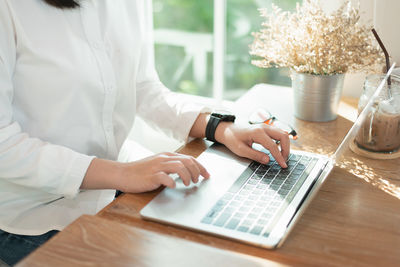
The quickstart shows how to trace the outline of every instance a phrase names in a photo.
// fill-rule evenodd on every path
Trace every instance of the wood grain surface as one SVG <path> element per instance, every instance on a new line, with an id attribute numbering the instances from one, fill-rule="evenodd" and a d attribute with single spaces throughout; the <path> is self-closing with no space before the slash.
<path id="1" fill-rule="evenodd" d="M 140 218 L 139 212 L 159 191 L 141 194 L 126 194 L 99 213 L 99 216 L 159 233 L 163 233 L 219 248 L 240 252 L 281 263 L 292 265 L 346 266 L 394 266 L 400 264 L 400 160 L 377 161 L 359 156 L 347 149 L 345 159 L 336 166 L 282 247 L 276 250 L 267 250 L 225 239 L 157 223 L 145 221 Z M 334 121 L 318 123 L 299 120 L 293 117 L 291 94 L 288 88 L 261 85 L 254 88 L 237 101 L 234 112 L 240 116 L 238 123 L 245 123 L 252 110 L 260 107 L 267 109 L 276 116 L 292 124 L 299 133 L 299 139 L 292 142 L 292 148 L 327 155 L 333 155 L 357 116 L 356 99 L 343 99 L 338 118 Z M 196 140 L 179 151 L 183 153 L 197 156 L 210 144 L 201 140 Z"/>
<path id="2" fill-rule="evenodd" d="M 257 258 L 246 255 L 222 250 L 155 233 L 131 227 L 115 222 L 88 215 L 83 215 L 29 257 L 21 262 L 18 266 L 40 267 L 45 266 L 186 266 L 190 266 L 194 263 L 199 266 L 251 266 L 278 265 L 271 261 L 266 263 Z"/>
<path id="3" fill-rule="evenodd" d="M 400 159 L 388 160 L 375 160 L 362 157 L 347 149 L 344 158 L 336 166 L 281 248 L 274 250 L 268 250 L 226 239 L 141 219 L 139 211 L 163 189 L 141 194 L 125 194 L 118 198 L 96 215 L 98 220 L 86 217 L 67 228 L 61 235 L 29 257 L 22 266 L 34 266 L 53 258 L 58 258 L 60 264 L 62 258 L 73 257 L 89 264 L 89 257 L 95 263 L 113 263 L 107 259 L 108 251 L 117 258 L 113 252 L 120 249 L 124 251 L 120 260 L 123 265 L 167 266 L 171 263 L 180 263 L 178 255 L 190 257 L 193 253 L 192 248 L 198 244 L 202 244 L 190 266 L 218 266 L 234 266 L 242 260 L 250 260 L 241 266 L 253 266 L 277 264 L 301 266 L 400 266 Z M 247 123 L 247 119 L 253 109 L 261 107 L 269 110 L 281 120 L 292 124 L 299 133 L 299 139 L 292 142 L 292 148 L 327 155 L 332 155 L 352 125 L 357 113 L 355 108 L 356 100 L 343 99 L 338 118 L 332 122 L 316 123 L 297 120 L 293 115 L 291 92 L 289 88 L 265 85 L 257 85 L 235 103 L 234 111 L 238 116 L 238 123 Z M 209 146 L 209 141 L 195 140 L 180 149 L 181 153 L 197 156 Z M 157 247 L 162 243 L 166 247 L 179 246 L 179 252 L 170 253 L 165 251 L 145 252 L 145 248 L 152 244 Z M 127 252 L 125 244 L 130 242 L 133 237 L 141 241 L 136 246 L 131 244 L 131 255 Z M 133 226 L 147 231 L 137 230 L 122 225 Z M 67 254 L 67 249 L 72 249 L 75 253 Z M 89 240 L 91 245 L 82 245 Z"/>

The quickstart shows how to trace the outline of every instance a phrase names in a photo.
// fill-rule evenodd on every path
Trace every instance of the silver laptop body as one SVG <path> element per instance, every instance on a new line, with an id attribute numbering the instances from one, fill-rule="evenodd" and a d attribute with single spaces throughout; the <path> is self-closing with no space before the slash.
<path id="1" fill-rule="evenodd" d="M 291 159 L 295 159 L 292 168 L 284 171 L 289 174 L 281 181 L 275 181 L 283 169 L 276 169 L 277 163 L 271 162 L 268 167 L 233 155 L 228 149 L 221 145 L 213 145 L 200 155 L 198 159 L 207 169 L 212 176 L 208 179 L 186 187 L 178 178 L 176 189 L 166 188 L 141 210 L 140 215 L 146 219 L 204 232 L 267 248 L 277 248 L 282 244 L 331 171 L 336 162 L 341 158 L 349 142 L 353 140 L 372 105 L 382 89 L 394 66 L 392 66 L 385 78 L 381 83 L 375 93 L 359 116 L 333 156 L 329 157 L 300 151 L 291 151 Z M 295 183 L 289 182 L 295 169 L 297 174 Z M 256 177 L 260 168 L 268 168 L 260 177 Z M 274 177 L 268 180 L 266 175 L 273 170 Z M 265 198 L 266 192 L 276 191 L 272 195 Z M 250 208 L 246 212 L 246 206 Z M 251 213 L 253 218 L 249 218 Z"/>

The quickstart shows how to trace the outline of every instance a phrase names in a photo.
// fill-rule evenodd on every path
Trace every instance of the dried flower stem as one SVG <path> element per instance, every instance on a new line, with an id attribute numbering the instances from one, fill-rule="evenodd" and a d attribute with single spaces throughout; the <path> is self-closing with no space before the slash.
<path id="1" fill-rule="evenodd" d="M 333 74 L 363 71 L 368 72 L 377 70 L 384 60 L 382 52 L 374 42 L 371 32 L 371 28 L 360 24 L 359 8 L 354 8 L 348 0 L 336 11 L 329 15 L 323 11 L 318 0 L 304 0 L 302 5 L 298 4 L 294 13 L 284 12 L 276 6 L 272 5 L 273 10 L 270 14 L 265 8 L 260 9 L 261 16 L 265 18 L 260 31 L 253 34 L 255 40 L 250 47 L 250 54 L 261 57 L 263 59 L 253 60 L 252 64 L 262 68 L 277 67 L 288 67 L 300 72 L 314 74 Z"/>

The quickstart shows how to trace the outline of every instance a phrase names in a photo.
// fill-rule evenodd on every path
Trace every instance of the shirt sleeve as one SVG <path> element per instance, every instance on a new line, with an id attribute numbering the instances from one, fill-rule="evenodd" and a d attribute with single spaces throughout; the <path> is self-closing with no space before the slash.
<path id="1" fill-rule="evenodd" d="M 190 130 L 199 114 L 205 112 L 211 111 L 211 109 L 200 104 L 188 102 L 186 97 L 181 94 L 172 92 L 161 83 L 155 69 L 154 60 L 154 54 L 153 29 L 151 20 L 145 20 L 152 16 L 143 16 L 140 21 L 141 23 L 141 45 L 140 58 L 136 81 L 136 89 L 137 97 L 136 101 L 137 113 L 148 123 L 154 128 L 159 129 L 178 140 L 183 141 L 188 140 Z M 150 13 L 149 8 L 144 7 L 142 14 Z"/>
<path id="2" fill-rule="evenodd" d="M 13 121 L 13 108 L 12 103 L 14 90 L 12 78 L 16 63 L 16 45 L 18 41 L 15 34 L 14 24 L 7 5 L 5 1 L 0 0 L 0 179 L 23 186 L 35 188 L 54 194 L 61 195 L 67 198 L 73 198 L 78 192 L 89 165 L 93 157 L 81 154 L 68 148 L 52 144 L 46 142 L 30 136 L 22 131 L 21 126 L 18 122 Z"/>

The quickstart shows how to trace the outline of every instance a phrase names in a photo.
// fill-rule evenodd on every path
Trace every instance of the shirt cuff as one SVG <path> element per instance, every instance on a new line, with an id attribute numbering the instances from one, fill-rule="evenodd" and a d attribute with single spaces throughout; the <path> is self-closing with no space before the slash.
<path id="1" fill-rule="evenodd" d="M 184 109 L 187 109 L 179 115 L 179 120 L 177 120 L 177 124 L 175 128 L 174 137 L 179 140 L 181 140 L 187 143 L 189 140 L 189 134 L 192 127 L 199 115 L 199 114 L 204 113 L 209 113 L 213 110 L 209 107 L 207 107 L 199 105 L 194 105 L 192 104 L 187 106 L 190 106 Z"/>
<path id="2" fill-rule="evenodd" d="M 80 187 L 86 174 L 88 168 L 91 162 L 96 156 L 89 156 L 82 154 L 77 153 L 75 157 L 71 162 L 69 167 L 67 169 L 66 175 L 64 176 L 61 188 L 62 192 L 60 192 L 65 198 L 70 199 L 75 198 L 80 191 Z"/>

